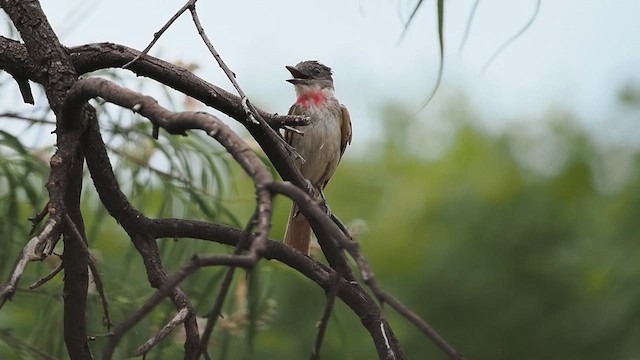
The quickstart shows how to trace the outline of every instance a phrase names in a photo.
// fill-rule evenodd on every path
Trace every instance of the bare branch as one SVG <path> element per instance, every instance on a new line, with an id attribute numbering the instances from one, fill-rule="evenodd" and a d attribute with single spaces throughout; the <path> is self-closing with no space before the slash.
<path id="1" fill-rule="evenodd" d="M 122 226 L 129 234 L 136 249 L 139 253 L 144 264 L 148 279 L 152 287 L 160 288 L 168 276 L 162 265 L 159 250 L 153 238 L 148 235 L 152 233 L 148 218 L 133 207 L 121 190 L 113 172 L 104 142 L 100 134 L 97 121 L 89 121 L 86 135 L 82 139 L 82 148 L 87 160 L 88 167 L 101 200 L 108 211 Z M 183 308 L 189 309 L 189 316 L 185 319 L 184 326 L 186 335 L 184 347 L 185 351 L 185 358 L 194 359 L 199 341 L 199 333 L 192 305 L 189 299 L 179 286 L 170 293 L 171 300 L 178 311 Z"/>
<path id="2" fill-rule="evenodd" d="M 268 185 L 269 190 L 286 195 L 298 204 L 300 210 L 309 221 L 325 253 L 334 256 L 327 259 L 334 262 L 332 266 L 350 286 L 359 287 L 359 283 L 354 277 L 338 244 L 344 245 L 352 242 L 318 205 L 314 200 L 298 187 L 286 182 L 273 182 Z M 375 342 L 380 358 L 387 359 L 405 358 L 390 327 L 389 327 L 385 316 L 378 307 L 374 318 L 365 325 L 375 339 L 383 339 L 383 342 Z M 325 289 L 332 285 L 330 281 Z"/>
<path id="3" fill-rule="evenodd" d="M 45 256 L 41 250 L 43 245 L 48 242 L 52 242 L 60 236 L 61 232 L 61 224 L 55 219 L 50 219 L 45 225 L 39 235 L 32 237 L 22 250 L 14 268 L 7 281 L 0 286 L 0 309 L 6 301 L 11 299 L 15 292 L 19 281 L 25 270 L 28 263 L 32 261 L 41 261 Z"/>
<path id="4" fill-rule="evenodd" d="M 245 268 L 252 268 L 257 260 L 249 256 L 239 256 L 233 255 L 229 256 L 221 255 L 215 255 L 207 256 L 195 255 L 174 274 L 166 278 L 163 283 L 155 293 L 151 295 L 139 309 L 131 315 L 122 323 L 114 327 L 113 331 L 109 334 L 109 338 L 103 352 L 103 359 L 110 359 L 117 344 L 124 334 L 153 310 L 164 298 L 172 293 L 178 284 L 182 282 L 187 277 L 203 267 L 210 266 L 233 266 Z"/>
<path id="5" fill-rule="evenodd" d="M 65 344 L 70 355 L 76 358 L 91 358 L 91 352 L 88 342 L 89 338 L 87 334 L 86 311 L 88 284 L 88 271 L 89 253 L 82 223 L 76 223 L 71 219 L 72 214 L 81 221 L 74 212 L 64 214 L 63 219 L 65 227 L 64 236 L 64 252 L 62 256 L 62 263 L 65 273 L 65 279 L 63 287 L 64 310 L 63 319 Z M 69 196 L 78 196 L 82 186 L 73 186 L 73 190 L 69 191 Z M 76 178 L 71 181 L 81 181 L 81 178 Z"/>
<path id="6" fill-rule="evenodd" d="M 312 360 L 316 360 L 320 359 L 320 353 L 323 341 L 331 314 L 332 314 L 335 302 L 336 297 L 338 293 L 340 283 L 339 280 L 339 273 L 334 273 L 331 277 L 331 283 L 332 283 L 326 296 L 327 297 L 324 310 L 323 315 L 318 326 L 318 331 L 315 343 L 310 358 Z"/>
<path id="7" fill-rule="evenodd" d="M 36 214 L 28 219 L 32 224 L 32 227 L 30 233 L 31 236 L 35 232 L 36 228 L 48 213 L 49 204 L 48 202 L 38 214 Z"/>
<path id="8" fill-rule="evenodd" d="M 189 7 L 195 25 L 199 34 L 205 43 L 207 47 L 234 87 L 237 91 L 241 98 L 241 103 L 242 107 L 245 112 L 248 119 L 255 124 L 266 125 L 266 121 L 262 117 L 259 112 L 250 102 L 248 98 L 235 79 L 235 74 L 228 67 L 215 49 L 205 32 L 199 20 L 194 1 L 194 4 Z M 292 154 L 297 158 L 302 158 L 302 156 L 289 144 L 280 136 L 275 139 L 279 139 L 280 143 Z"/>
<path id="9" fill-rule="evenodd" d="M 204 113 L 188 112 L 175 114 L 159 106 L 153 99 L 120 87 L 108 81 L 99 79 L 86 79 L 81 81 L 69 92 L 63 112 L 65 119 L 74 119 L 74 113 L 88 97 L 100 95 L 105 100 L 134 109 L 142 115 L 151 119 L 153 123 L 161 126 L 171 133 L 183 133 L 188 129 L 202 129 L 215 138 L 227 149 L 255 181 L 258 200 L 258 231 L 252 247 L 252 259 L 257 260 L 263 250 L 270 225 L 271 207 L 271 199 L 270 194 L 262 184 L 271 181 L 271 176 L 262 163 L 243 141 L 224 124 L 214 117 Z M 147 270 L 154 275 L 158 287 L 163 287 L 167 280 L 160 265 L 155 261 L 147 261 Z M 134 243 L 142 255 L 147 254 L 149 244 L 146 240 L 137 240 L 134 235 Z M 110 343 L 109 351 L 112 351 L 122 334 L 114 330 L 115 335 Z M 73 126 L 68 123 L 63 123 L 63 126 Z M 148 260 L 148 255 L 143 255 L 143 259 Z M 153 250 L 152 258 L 156 257 Z M 126 326 L 123 331 L 129 330 Z M 137 321 L 134 316 L 132 321 Z M 110 356 L 107 350 L 106 355 Z"/>
<path id="10" fill-rule="evenodd" d="M 18 85 L 22 98 L 24 102 L 25 103 L 33 105 L 34 104 L 34 100 L 29 81 L 27 78 L 21 76 L 10 74 L 14 79 Z"/>
<path id="11" fill-rule="evenodd" d="M 94 284 L 100 298 L 103 311 L 103 324 L 109 331 L 113 325 L 109 313 L 109 307 L 101 277 L 96 264 L 93 257 L 89 256 L 89 268 L 93 277 Z"/>
<path id="12" fill-rule="evenodd" d="M 443 337 L 424 320 L 412 311 L 405 305 L 382 289 L 376 279 L 373 271 L 370 265 L 359 248 L 359 244 L 355 241 L 349 240 L 339 237 L 338 240 L 356 262 L 361 274 L 363 280 L 370 288 L 376 297 L 380 302 L 389 304 L 395 310 L 404 317 L 421 331 L 428 337 L 451 359 L 459 360 L 464 359 L 463 355 L 449 344 Z"/>
<path id="13" fill-rule="evenodd" d="M 182 134 L 189 129 L 201 129 L 221 143 L 254 181 L 258 200 L 257 233 L 252 250 L 255 256 L 259 256 L 263 249 L 271 224 L 271 195 L 264 185 L 272 181 L 272 176 L 263 163 L 244 141 L 232 131 L 229 127 L 214 116 L 201 112 L 191 112 L 173 113 L 162 107 L 152 98 L 121 87 L 104 79 L 91 78 L 80 80 L 69 93 L 65 102 L 63 126 L 71 126 L 68 122 L 74 119 L 74 112 L 78 110 L 80 105 L 92 97 L 99 96 L 107 101 L 132 109 L 136 109 L 138 113 L 148 118 L 154 123 L 162 127 L 172 134 Z"/>
<path id="14" fill-rule="evenodd" d="M 189 0 L 186 4 L 173 15 L 158 32 L 154 33 L 153 39 L 147 47 L 139 54 L 133 59 L 121 67 L 124 69 L 128 68 L 132 64 L 141 58 L 147 55 L 155 43 L 159 40 L 162 35 L 175 21 L 179 17 L 188 9 L 192 6 L 194 6 L 197 0 Z"/>
<path id="15" fill-rule="evenodd" d="M 143 356 L 147 354 L 150 350 L 175 329 L 175 327 L 183 323 L 189 314 L 189 310 L 187 308 L 183 308 L 178 311 L 176 315 L 172 318 L 170 322 L 165 325 L 159 332 L 142 345 L 134 352 L 134 356 Z"/>
<path id="16" fill-rule="evenodd" d="M 357 281 L 350 268 L 346 258 L 339 244 L 344 241 L 348 241 L 348 238 L 337 225 L 328 216 L 325 210 L 320 207 L 317 202 L 301 189 L 289 182 L 273 182 L 268 184 L 268 189 L 273 192 L 283 194 L 289 197 L 299 205 L 301 211 L 310 222 L 311 225 L 320 245 L 332 268 L 336 269 L 343 277 L 349 281 Z"/>
<path id="17" fill-rule="evenodd" d="M 48 274 L 45 276 L 39 279 L 28 287 L 31 291 L 41 286 L 50 280 L 58 274 L 63 268 L 62 263 L 60 263 Z"/>
<path id="18" fill-rule="evenodd" d="M 195 6 L 195 2 L 188 8 L 191 13 L 193 21 L 200 36 L 218 64 L 232 84 L 240 96 L 242 106 L 246 114 L 250 121 L 257 123 L 257 120 L 248 105 L 248 98 L 237 82 L 235 73 L 230 70 L 214 47 L 212 43 L 206 34 L 199 20 Z"/>
<path id="19" fill-rule="evenodd" d="M 298 126 L 307 125 L 309 121 L 308 117 L 271 114 L 258 110 L 261 116 L 268 122 L 269 126 L 257 125 L 246 121 L 246 114 L 241 104 L 242 99 L 228 92 L 197 77 L 186 69 L 148 55 L 131 65 L 129 69 L 138 75 L 152 78 L 228 115 L 243 124 L 260 145 L 284 180 L 291 181 L 300 187 L 304 187 L 304 179 L 297 168 L 285 145 L 282 144 L 281 136 L 267 128 L 280 128 L 284 125 Z M 126 46 L 109 43 L 98 43 L 85 45 L 69 49 L 71 58 L 79 74 L 112 67 L 120 67 L 137 56 L 139 52 Z M 0 47 L 6 46 L 10 48 L 15 56 L 7 59 L 8 54 L 0 52 L 0 65 L 7 64 L 14 72 L 23 74 L 33 80 L 43 84 L 44 80 L 38 69 L 30 60 L 26 51 L 23 46 L 15 41 L 0 36 Z"/>
<path id="20" fill-rule="evenodd" d="M 389 305 L 435 343 L 450 359 L 457 360 L 464 360 L 465 358 L 463 354 L 454 348 L 434 329 L 424 320 L 409 308 L 394 297 L 382 290 L 371 272 L 368 282 L 367 283 L 374 293 L 378 300 Z"/>
<path id="21" fill-rule="evenodd" d="M 234 275 L 236 268 L 235 266 L 231 266 L 227 270 L 221 283 L 219 292 L 212 308 L 207 314 L 207 322 L 200 340 L 198 355 L 206 353 L 209 340 L 217 321 L 221 314 L 223 305 Z M 256 211 L 245 228 L 244 234 L 237 243 L 233 255 L 239 255 L 251 242 L 251 229 L 255 226 L 254 221 L 257 218 L 258 212 Z M 264 242 L 262 252 L 266 247 L 266 237 Z M 251 254 L 257 259 L 254 254 Z"/>

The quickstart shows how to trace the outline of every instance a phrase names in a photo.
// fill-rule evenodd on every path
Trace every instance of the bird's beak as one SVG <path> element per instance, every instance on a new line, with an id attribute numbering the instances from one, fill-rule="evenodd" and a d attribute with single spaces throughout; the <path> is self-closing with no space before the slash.
<path id="1" fill-rule="evenodd" d="M 299 70 L 294 66 L 286 66 L 286 69 L 290 72 L 293 77 L 292 79 L 287 79 L 286 81 L 291 83 L 294 84 L 303 84 L 307 83 L 310 78 L 310 76 L 303 72 Z"/>

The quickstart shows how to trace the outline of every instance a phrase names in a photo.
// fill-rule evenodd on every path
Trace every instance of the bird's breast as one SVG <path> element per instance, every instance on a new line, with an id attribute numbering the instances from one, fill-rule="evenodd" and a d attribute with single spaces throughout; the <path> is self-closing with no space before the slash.
<path id="1" fill-rule="evenodd" d="M 298 128 L 305 133 L 302 135 L 294 134 L 292 138 L 291 144 L 306 161 L 300 163 L 300 169 L 303 176 L 311 181 L 314 185 L 318 185 L 324 181 L 328 181 L 324 177 L 332 175 L 340 159 L 341 131 L 341 121 L 342 123 L 340 104 L 336 101 L 327 101 L 325 104 L 318 106 L 313 105 L 306 108 L 304 112 L 310 119 L 310 125 Z"/>

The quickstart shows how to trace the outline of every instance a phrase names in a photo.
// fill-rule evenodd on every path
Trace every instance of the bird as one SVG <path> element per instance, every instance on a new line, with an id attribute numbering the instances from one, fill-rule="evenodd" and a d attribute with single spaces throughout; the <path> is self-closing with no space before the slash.
<path id="1" fill-rule="evenodd" d="M 329 181 L 334 174 L 347 146 L 352 141 L 352 126 L 349 112 L 345 106 L 336 99 L 331 68 L 315 60 L 309 60 L 300 62 L 294 66 L 285 66 L 293 78 L 285 80 L 294 85 L 296 96 L 296 101 L 290 108 L 288 115 L 304 115 L 310 119 L 309 125 L 293 127 L 295 130 L 285 129 L 284 138 L 292 146 L 300 156 L 294 160 L 316 199 L 322 201 L 328 213 L 329 210 L 323 191 Z M 309 222 L 299 210 L 297 204 L 293 203 L 291 208 L 285 233 L 284 242 L 308 256 L 311 237 L 311 228 Z"/>

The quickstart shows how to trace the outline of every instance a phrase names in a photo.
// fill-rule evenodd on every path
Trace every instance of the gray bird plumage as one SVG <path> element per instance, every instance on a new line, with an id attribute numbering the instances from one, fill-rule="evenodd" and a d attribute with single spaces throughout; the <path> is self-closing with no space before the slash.
<path id="1" fill-rule="evenodd" d="M 331 68 L 316 61 L 303 61 L 294 66 L 286 67 L 294 78 L 286 80 L 294 85 L 298 99 L 289 110 L 289 114 L 298 115 L 307 115 L 310 119 L 310 124 L 297 128 L 305 134 L 299 134 L 289 131 L 285 132 L 285 138 L 305 160 L 298 159 L 298 165 L 302 174 L 311 183 L 317 195 L 321 193 L 333 175 L 348 144 L 352 138 L 350 117 L 346 107 L 339 102 L 335 95 Z M 285 236 L 285 243 L 289 244 L 304 253 L 308 253 L 311 231 L 307 221 L 294 204 L 292 208 Z"/>

